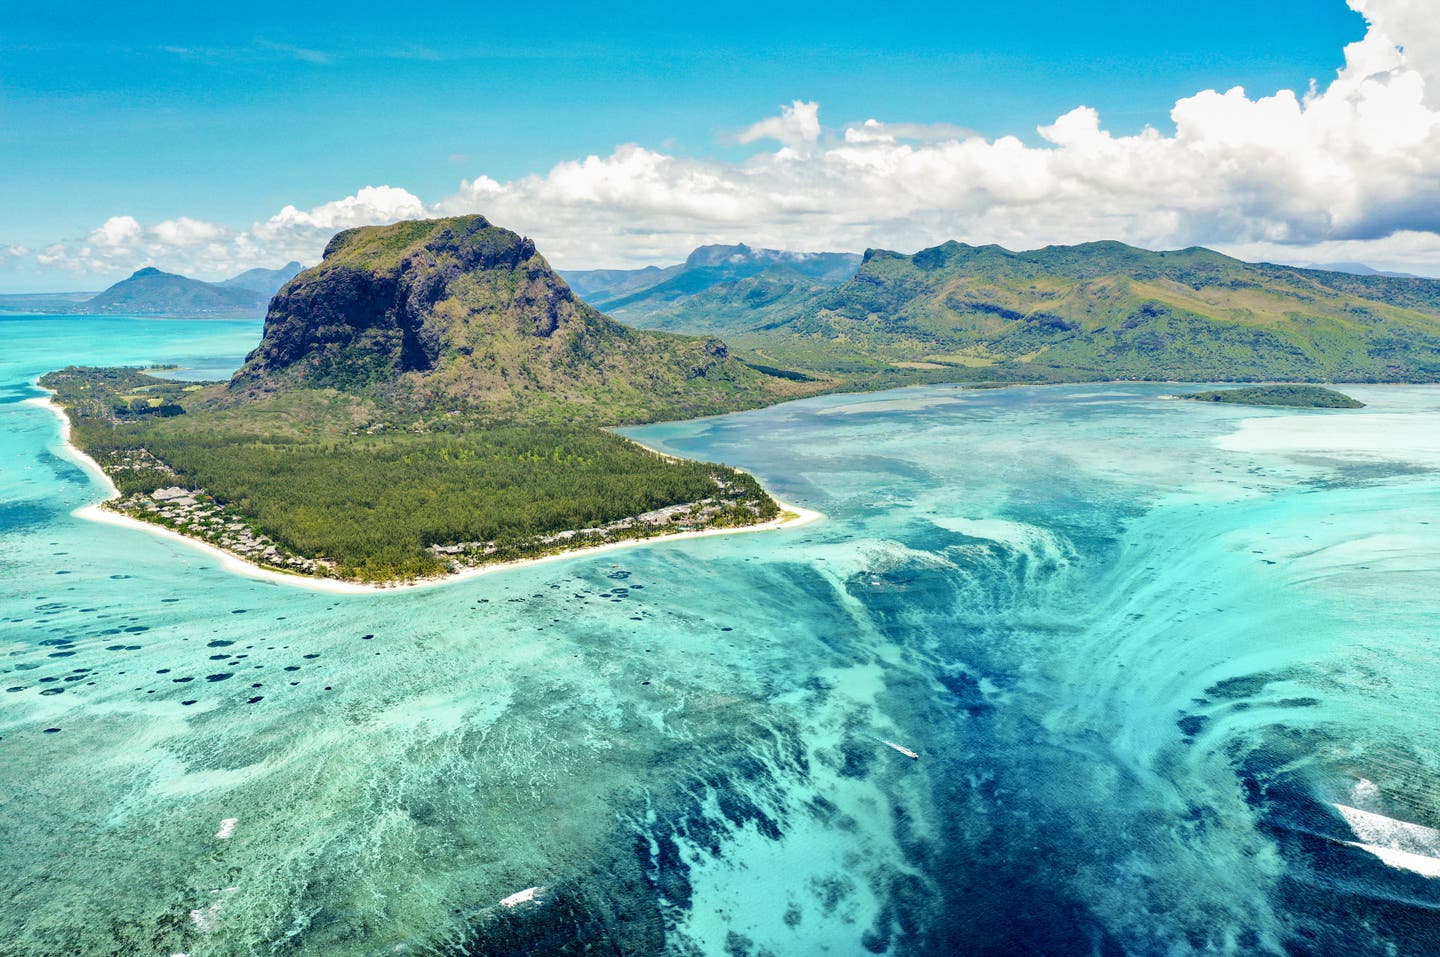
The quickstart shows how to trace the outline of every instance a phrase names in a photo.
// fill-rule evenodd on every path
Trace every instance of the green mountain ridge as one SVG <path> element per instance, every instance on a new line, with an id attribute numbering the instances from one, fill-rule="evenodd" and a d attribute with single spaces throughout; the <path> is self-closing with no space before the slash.
<path id="1" fill-rule="evenodd" d="M 738 331 L 760 330 L 773 323 L 781 323 L 805 308 L 818 308 L 826 295 L 835 289 L 837 284 L 805 276 L 784 265 L 776 265 L 744 278 L 716 283 L 682 298 L 636 303 L 629 309 L 617 309 L 616 314 L 641 327 L 687 333 L 730 336 Z M 737 328 L 737 317 L 743 317 L 743 326 Z"/>
<path id="2" fill-rule="evenodd" d="M 649 267 L 639 270 L 598 270 L 561 273 L 588 302 L 617 318 L 629 321 L 634 316 L 648 316 L 713 289 L 726 287 L 765 273 L 785 275 L 815 286 L 832 286 L 852 277 L 862 258 L 858 254 L 797 252 L 751 247 L 745 244 L 698 246 L 683 263 L 668 267 Z"/>
<path id="3" fill-rule="evenodd" d="M 693 258 L 687 267 L 638 290 L 622 275 L 607 279 L 646 321 L 703 332 L 699 337 L 622 326 L 577 297 L 526 238 L 470 216 L 349 230 L 334 237 L 319 265 L 297 274 L 273 297 L 259 345 L 229 383 L 186 386 L 127 370 L 65 369 L 44 378 L 72 418 L 74 441 L 94 456 L 125 494 L 112 508 L 183 531 L 275 568 L 381 582 L 669 530 L 747 525 L 777 516 L 780 508 L 751 477 L 732 469 L 654 455 L 599 427 L 746 409 L 836 389 L 871 389 L 923 381 L 1070 381 L 1105 378 L 1301 381 L 1440 381 L 1440 282 L 1246 264 L 1203 248 L 1154 253 L 1112 242 L 1016 252 L 950 243 L 910 255 L 871 249 L 848 280 L 788 257 L 766 260 L 726 247 Z M 1320 402 L 1291 387 L 1270 388 L 1259 399 Z"/>
<path id="4" fill-rule="evenodd" d="M 559 273 L 576 294 L 589 301 L 604 301 L 658 285 L 684 269 L 683 263 L 666 267 L 652 266 L 634 269 L 563 270 Z"/>
<path id="5" fill-rule="evenodd" d="M 949 242 L 911 255 L 871 249 L 854 277 L 828 290 L 799 284 L 787 290 L 773 278 L 758 283 L 717 285 L 683 301 L 628 314 L 637 325 L 724 335 L 734 346 L 796 368 L 839 372 L 888 367 L 975 378 L 1356 381 L 1440 381 L 1440 280 L 1352 274 L 1243 262 L 1201 247 L 1156 253 L 1115 242 L 1050 247 L 1026 252 Z"/>

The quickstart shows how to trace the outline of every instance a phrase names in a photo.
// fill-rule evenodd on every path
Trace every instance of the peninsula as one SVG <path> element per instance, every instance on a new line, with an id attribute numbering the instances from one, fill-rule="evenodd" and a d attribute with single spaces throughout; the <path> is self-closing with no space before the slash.
<path id="1" fill-rule="evenodd" d="M 390 583 L 443 576 L 476 567 L 642 538 L 773 525 L 788 517 L 752 476 L 731 467 L 661 456 L 605 429 L 609 426 L 684 418 L 770 404 L 827 387 L 768 374 L 734 358 L 720 340 L 634 330 L 614 322 L 576 298 L 529 241 L 474 216 L 348 230 L 334 237 L 321 264 L 290 279 L 271 302 L 261 342 L 230 383 L 179 383 L 127 369 L 64 368 L 41 379 L 70 419 L 72 442 L 102 469 L 117 488 L 109 510 L 184 534 L 266 569 L 353 582 Z"/>

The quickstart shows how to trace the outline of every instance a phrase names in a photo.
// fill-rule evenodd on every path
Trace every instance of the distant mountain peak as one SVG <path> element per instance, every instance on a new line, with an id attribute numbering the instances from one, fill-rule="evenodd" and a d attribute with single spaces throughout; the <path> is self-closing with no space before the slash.
<path id="1" fill-rule="evenodd" d="M 564 273 L 565 279 L 590 303 L 619 317 L 643 325 L 646 316 L 712 290 L 722 296 L 761 276 L 804 285 L 830 286 L 849 279 L 860 265 L 861 257 L 854 253 L 800 252 L 752 247 L 745 243 L 702 245 L 690 253 L 684 263 L 660 269 L 655 267 L 627 270 L 589 270 Z M 770 295 L 772 290 L 757 295 Z"/>
<path id="2" fill-rule="evenodd" d="M 752 255 L 751 247 L 745 244 L 739 244 L 707 244 L 696 248 L 685 258 L 685 265 L 691 267 L 711 266 L 729 262 L 743 261 Z"/>
<path id="3" fill-rule="evenodd" d="M 88 311 L 105 314 L 166 315 L 178 316 L 197 315 L 255 315 L 263 310 L 268 294 L 245 288 L 231 288 L 164 271 L 153 266 L 147 266 L 98 294 L 85 304 Z"/>
<path id="4" fill-rule="evenodd" d="M 745 243 L 731 244 L 711 244 L 698 247 L 685 259 L 685 267 L 700 267 L 730 265 L 783 263 L 787 262 L 798 263 L 828 258 L 854 258 L 854 254 L 782 250 L 751 246 Z"/>
<path id="5" fill-rule="evenodd" d="M 1361 276 L 1370 276 L 1392 278 L 1417 279 L 1426 278 L 1415 274 L 1393 271 L 1380 270 L 1363 263 L 1351 262 L 1335 262 L 1333 263 L 1311 263 L 1301 268 L 1324 271 L 1337 272 Z"/>
<path id="6" fill-rule="evenodd" d="M 292 261 L 277 269 L 251 268 L 217 284 L 229 288 L 240 288 L 250 290 L 268 297 L 273 296 L 290 279 L 303 270 L 303 266 L 298 262 Z"/>

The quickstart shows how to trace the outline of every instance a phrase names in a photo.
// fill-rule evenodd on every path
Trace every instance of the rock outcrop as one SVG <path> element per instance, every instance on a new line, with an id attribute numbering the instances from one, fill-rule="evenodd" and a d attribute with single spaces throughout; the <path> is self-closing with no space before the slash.
<path id="1" fill-rule="evenodd" d="M 252 394 L 295 388 L 327 388 L 360 393 L 405 406 L 436 403 L 519 416 L 558 414 L 601 421 L 636 421 L 708 408 L 740 408 L 773 400 L 783 384 L 733 359 L 719 340 L 644 332 L 615 323 L 576 297 L 529 241 L 477 215 L 346 230 L 330 241 L 322 263 L 290 280 L 271 301 L 262 341 L 229 385 L 231 393 Z"/>

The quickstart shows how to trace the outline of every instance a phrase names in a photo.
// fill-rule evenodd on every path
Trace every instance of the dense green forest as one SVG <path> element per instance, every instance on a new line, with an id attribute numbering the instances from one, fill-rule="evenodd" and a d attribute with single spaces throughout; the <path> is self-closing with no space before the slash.
<path id="1" fill-rule="evenodd" d="M 207 389 L 159 380 L 132 370 L 69 368 L 41 379 L 72 415 L 74 441 L 101 464 L 127 497 L 141 498 L 168 486 L 202 491 L 235 517 L 295 555 L 332 562 L 337 577 L 376 581 L 443 573 L 449 560 L 429 550 L 432 545 L 488 543 L 484 560 L 497 561 L 555 551 L 558 544 L 544 540 L 555 533 L 606 526 L 661 507 L 712 500 L 707 512 L 662 525 L 610 530 L 603 538 L 637 537 L 687 527 L 741 525 L 775 517 L 779 509 L 752 477 L 729 467 L 662 457 L 612 433 L 590 427 L 526 423 L 445 430 L 420 424 L 368 434 L 335 413 L 351 406 L 305 402 L 308 418 L 289 417 L 292 410 L 260 407 L 250 416 L 206 407 Z M 565 541 L 572 547 L 600 536 Z M 161 414 L 159 409 L 174 406 L 180 414 Z"/>

